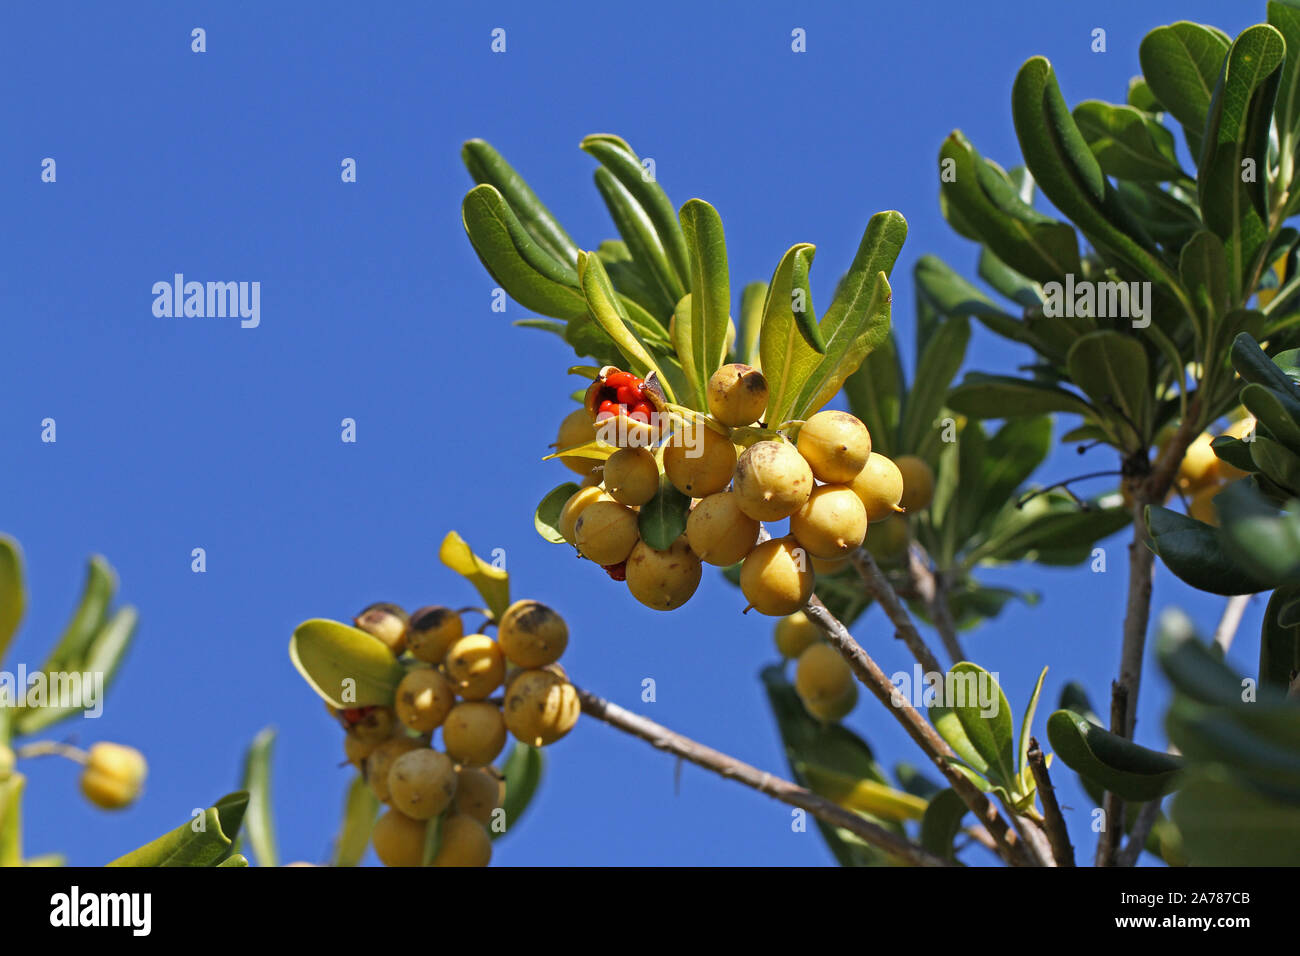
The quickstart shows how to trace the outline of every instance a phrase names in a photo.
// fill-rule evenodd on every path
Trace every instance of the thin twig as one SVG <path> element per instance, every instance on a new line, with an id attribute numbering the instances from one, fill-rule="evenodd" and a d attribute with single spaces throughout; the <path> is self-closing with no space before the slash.
<path id="1" fill-rule="evenodd" d="M 908 571 L 917 593 L 926 606 L 948 654 L 953 664 L 966 659 L 958 638 L 957 631 L 947 601 L 947 579 L 944 573 L 932 570 L 929 557 L 920 545 L 914 543 L 908 550 Z"/>
<path id="2" fill-rule="evenodd" d="M 977 821 L 985 826 L 996 843 L 998 854 L 1011 865 L 1032 864 L 1032 859 L 1015 833 L 988 797 L 954 766 L 956 755 L 928 721 L 897 693 L 897 689 L 875 662 L 850 634 L 843 624 L 814 596 L 805 609 L 805 614 L 819 625 L 829 641 L 847 661 L 857 677 L 895 717 L 975 815 Z M 891 603 L 897 609 L 902 608 L 886 582 L 885 590 L 872 593 L 881 604 Z"/>
<path id="3" fill-rule="evenodd" d="M 1056 796 L 1043 753 L 1037 740 L 1031 736 L 1027 753 L 1027 760 L 1043 805 L 1044 828 L 1049 841 L 1054 859 L 1059 867 L 1072 867 L 1076 865 L 1074 851 L 1060 806 Z"/>
<path id="4" fill-rule="evenodd" d="M 1131 867 L 1135 865 L 1145 845 L 1152 828 L 1159 816 L 1161 799 L 1157 798 L 1145 803 L 1135 821 L 1127 842 L 1122 849 L 1115 854 L 1114 861 L 1115 866 Z"/>
<path id="5" fill-rule="evenodd" d="M 1232 595 L 1228 598 L 1214 634 L 1213 641 L 1225 655 L 1228 652 L 1243 617 L 1245 610 L 1250 598 L 1250 594 Z"/>
<path id="6" fill-rule="evenodd" d="M 898 637 L 902 639 L 925 671 L 941 674 L 947 672 L 939 663 L 912 622 L 910 615 L 869 552 L 863 548 L 859 548 L 851 554 L 850 559 L 868 590 L 881 606 L 895 628 Z"/>
<path id="7" fill-rule="evenodd" d="M 850 831 L 865 841 L 909 863 L 919 866 L 950 866 L 954 864 L 929 852 L 898 835 L 810 791 L 699 743 L 608 701 L 588 691 L 576 688 L 583 713 L 649 743 L 657 749 L 670 753 L 729 779 L 737 781 L 787 804 L 807 811 L 830 825 Z"/>

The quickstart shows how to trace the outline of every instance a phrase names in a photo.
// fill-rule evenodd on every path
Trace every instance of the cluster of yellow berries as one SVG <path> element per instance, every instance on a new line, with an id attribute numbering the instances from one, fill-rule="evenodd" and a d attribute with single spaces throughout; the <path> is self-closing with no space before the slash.
<path id="1" fill-rule="evenodd" d="M 775 642 L 778 651 L 786 660 L 796 660 L 795 689 L 807 713 L 824 722 L 840 721 L 852 711 L 858 700 L 858 684 L 849 665 L 838 651 L 824 641 L 820 628 L 800 610 L 779 620 L 775 629 Z"/>
<path id="2" fill-rule="evenodd" d="M 421 866 L 430 822 L 441 819 L 438 848 L 431 862 L 435 866 L 487 866 L 492 855 L 489 828 L 500 831 L 504 783 L 491 765 L 504 749 L 508 733 L 527 745 L 545 746 L 565 736 L 576 724 L 580 707 L 577 694 L 558 662 L 568 643 L 568 626 L 554 610 L 532 599 L 512 603 L 497 623 L 497 639 L 481 633 L 466 635 L 461 615 L 448 607 L 428 606 L 407 615 L 398 605 L 371 605 L 356 618 L 354 624 L 384 642 L 409 668 L 396 689 L 394 706 L 331 710 L 346 728 L 344 749 L 347 760 L 359 769 L 376 797 L 389 808 L 373 827 L 372 842 L 379 860 L 387 866 Z M 441 750 L 434 748 L 434 734 L 440 730 Z"/>
<path id="3" fill-rule="evenodd" d="M 642 442 L 610 441 L 621 446 L 605 461 L 575 454 L 560 459 L 587 480 L 561 510 L 558 531 L 585 557 L 601 565 L 642 603 L 657 610 L 672 610 L 684 604 L 699 586 L 702 562 L 726 568 L 741 562 L 740 585 L 749 606 L 766 615 L 785 616 L 804 606 L 812 595 L 816 573 L 836 571 L 866 539 L 869 522 L 884 522 L 902 512 L 928 506 L 935 482 L 928 464 L 913 455 L 895 461 L 873 451 L 870 432 L 858 418 L 843 411 L 823 410 L 802 423 L 790 423 L 795 440 L 757 423 L 768 405 L 768 385 L 761 371 L 744 364 L 728 364 L 712 374 L 707 387 L 708 416 L 681 422 L 657 448 Z M 638 511 L 659 492 L 661 475 L 692 502 L 684 533 L 665 550 L 656 550 L 640 536 Z M 596 440 L 597 425 L 619 417 L 621 407 L 608 399 L 598 403 L 602 381 L 595 382 L 586 406 L 563 421 L 557 440 L 559 449 L 576 448 Z M 616 435 L 657 436 L 661 430 L 638 419 Z M 788 534 L 764 534 L 762 525 L 789 519 Z"/>
<path id="4" fill-rule="evenodd" d="M 1243 477 L 1246 473 L 1217 457 L 1211 446 L 1214 436 L 1207 431 L 1193 441 L 1186 452 L 1176 477 L 1176 487 L 1187 499 L 1187 514 L 1204 523 L 1217 526 L 1219 521 L 1212 500 L 1226 484 Z M 1247 439 L 1255 429 L 1254 417 L 1246 417 L 1233 423 L 1223 434 L 1238 439 Z"/>

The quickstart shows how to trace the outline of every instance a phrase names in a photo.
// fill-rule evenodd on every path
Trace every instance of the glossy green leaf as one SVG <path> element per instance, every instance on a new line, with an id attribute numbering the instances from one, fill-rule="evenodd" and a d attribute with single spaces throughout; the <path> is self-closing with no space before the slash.
<path id="1" fill-rule="evenodd" d="M 615 291 L 599 258 L 580 251 L 578 259 L 578 276 L 590 315 L 612 340 L 629 363 L 629 370 L 644 378 L 652 371 L 657 373 L 670 401 L 676 400 L 655 361 L 642 343 L 628 328 L 629 320 L 625 305 Z"/>
<path id="2" fill-rule="evenodd" d="M 595 171 L 595 183 L 619 232 L 627 246 L 631 261 L 663 312 L 671 311 L 672 305 L 686 292 L 669 260 L 649 215 L 621 182 L 607 168 L 601 167 Z"/>
<path id="3" fill-rule="evenodd" d="M 1119 332 L 1102 330 L 1084 336 L 1078 340 L 1067 356 L 1067 366 L 1072 380 L 1104 414 L 1108 412 L 1118 414 L 1126 426 L 1126 448 L 1146 447 L 1151 422 L 1152 406 L 1147 352 L 1136 338 Z"/>
<path id="4" fill-rule="evenodd" d="M 1241 403 L 1247 408 L 1275 439 L 1293 452 L 1300 452 L 1300 400 L 1291 389 L 1285 392 L 1257 383 L 1249 383 L 1240 392 Z M 1246 446 L 1254 446 L 1253 441 Z"/>
<path id="5" fill-rule="evenodd" d="M 1139 56 L 1146 82 L 1162 106 L 1189 131 L 1189 139 L 1194 136 L 1193 152 L 1204 128 L 1213 92 L 1223 61 L 1229 50 L 1229 43 L 1220 31 L 1195 23 L 1181 21 L 1171 25 L 1159 27 L 1148 33 L 1141 42 Z"/>
<path id="6" fill-rule="evenodd" d="M 683 206 L 680 214 L 681 228 L 687 244 L 690 268 L 689 276 L 690 312 L 678 312 L 675 323 L 674 344 L 688 379 L 695 386 L 699 409 L 707 408 L 704 388 L 710 376 L 722 364 L 726 351 L 730 303 L 730 286 L 725 237 L 720 217 L 714 208 L 703 200 L 692 199 Z"/>
<path id="7" fill-rule="evenodd" d="M 1267 7 L 1267 21 L 1284 37 L 1287 53 L 1279 79 L 1274 111 L 1279 141 L 1280 180 L 1287 183 L 1294 181 L 1297 134 L 1300 123 L 1300 57 L 1296 51 L 1300 51 L 1300 4 L 1293 0 L 1269 0 Z"/>
<path id="8" fill-rule="evenodd" d="M 799 391 L 822 358 L 807 343 L 798 330 L 792 307 L 796 293 L 811 310 L 811 292 L 809 286 L 809 274 L 816 248 L 808 244 L 797 244 L 786 251 L 769 284 L 764 304 L 760 341 L 761 368 L 769 386 L 769 399 L 765 421 L 777 424 L 787 419 L 786 411 L 792 406 Z"/>
<path id="9" fill-rule="evenodd" d="M 461 158 L 476 183 L 491 185 L 497 189 L 532 238 L 558 260 L 571 266 L 575 266 L 578 247 L 525 181 L 491 145 L 482 139 L 472 139 L 462 145 Z"/>
<path id="10" fill-rule="evenodd" d="M 1167 181 L 1183 175 L 1176 158 L 1174 140 L 1171 132 L 1150 115 L 1132 106 L 1112 104 L 1097 100 L 1088 100 L 1078 104 L 1073 111 L 1074 120 L 1105 174 L 1121 179 L 1153 181 Z"/>
<path id="11" fill-rule="evenodd" d="M 889 334 L 881 344 L 866 357 L 857 371 L 846 380 L 844 390 L 851 412 L 866 425 L 872 438 L 873 450 L 890 457 L 899 453 L 896 437 L 899 425 L 905 384 L 901 365 L 893 337 Z"/>
<path id="12" fill-rule="evenodd" d="M 1237 703 L 1234 707 L 1208 706 L 1178 695 L 1166 716 L 1166 727 L 1171 741 L 1190 764 L 1227 766 L 1243 781 L 1262 793 L 1300 805 L 1300 716 L 1293 704 Z"/>
<path id="13" fill-rule="evenodd" d="M 1000 293 L 1025 308 L 1036 308 L 1042 305 L 1043 297 L 1041 285 L 1008 266 L 987 247 L 982 247 L 977 268 L 978 276 Z"/>
<path id="14" fill-rule="evenodd" d="M 1221 519 L 1220 535 L 1223 548 L 1242 570 L 1267 586 L 1278 585 L 1293 579 L 1300 573 L 1300 515 L 1291 510 L 1281 510 L 1252 487 L 1252 481 L 1233 482 L 1214 497 L 1214 506 Z"/>
<path id="15" fill-rule="evenodd" d="M 479 185 L 467 193 L 462 204 L 462 222 L 471 242 L 484 266 L 497 282 L 523 307 L 541 314 L 568 320 L 577 319 L 586 315 L 587 309 L 574 269 L 554 258 L 531 237 L 498 190 L 491 185 Z"/>
<path id="16" fill-rule="evenodd" d="M 1023 777 L 1025 772 L 1028 768 L 1027 755 L 1033 730 L 1033 722 L 1048 667 L 1044 666 L 1040 674 L 1022 717 L 1017 754 L 1017 772 Z"/>
<path id="17" fill-rule="evenodd" d="M 945 789 L 909 763 L 900 762 L 894 765 L 893 771 L 895 778 L 903 790 L 930 801 Z"/>
<path id="18" fill-rule="evenodd" d="M 271 795 L 271 758 L 276 736 L 276 729 L 268 727 L 257 734 L 245 754 L 243 778 L 240 788 L 248 794 L 247 812 L 244 819 L 248 840 L 258 865 L 265 867 L 279 866 L 279 856 L 275 832 L 274 813 Z"/>
<path id="19" fill-rule="evenodd" d="M 1246 382 L 1262 384 L 1294 397 L 1297 389 L 1296 383 L 1264 353 L 1255 340 L 1249 334 L 1243 333 L 1236 336 L 1231 347 L 1231 359 L 1234 369 Z"/>
<path id="20" fill-rule="evenodd" d="M 1270 588 L 1273 583 L 1246 570 L 1226 549 L 1218 530 L 1193 519 L 1160 506 L 1152 505 L 1147 508 L 1146 517 L 1152 548 L 1174 574 L 1197 589 L 1224 595 L 1253 593 Z"/>
<path id="21" fill-rule="evenodd" d="M 1300 599 L 1300 585 L 1290 585 L 1276 589 L 1269 599 L 1262 626 L 1259 671 L 1259 680 L 1284 690 L 1288 689 L 1292 674 L 1300 671 L 1300 624 L 1286 624 L 1279 618 L 1283 609 Z"/>
<path id="22" fill-rule="evenodd" d="M 1188 863 L 1198 866 L 1293 866 L 1300 857 L 1300 807 L 1273 800 L 1236 782 L 1225 768 L 1211 767 L 1190 772 L 1171 805 L 1170 814 L 1182 837 L 1182 848 Z"/>
<path id="23" fill-rule="evenodd" d="M 1053 553 L 1083 551 L 1081 556 L 1071 556 L 1069 563 L 1078 563 L 1095 543 L 1130 524 L 1131 516 L 1123 507 L 1080 509 L 1076 502 L 1064 495 L 1039 494 L 1019 509 L 1012 503 L 997 517 L 984 541 L 967 553 L 964 563 L 971 565 L 983 561 L 1013 561 L 1030 559 L 1045 563 L 1055 563 L 1052 559 Z"/>
<path id="24" fill-rule="evenodd" d="M 364 631 L 339 622 L 313 618 L 299 625 L 291 638 L 289 652 L 292 662 L 311 687 L 333 707 L 391 706 L 395 689 L 406 671 L 383 642 Z"/>
<path id="25" fill-rule="evenodd" d="M 1181 250 L 1179 269 L 1181 278 L 1200 314 L 1203 328 L 1208 329 L 1221 316 L 1227 312 L 1231 292 L 1226 255 L 1222 241 L 1213 233 L 1206 231 L 1198 231 Z"/>
<path id="26" fill-rule="evenodd" d="M 149 843 L 107 864 L 113 867 L 146 867 L 217 866 L 229 857 L 243 820 L 248 801 L 248 793 L 237 792 L 225 796 L 204 811 L 201 817 L 196 817 Z"/>
<path id="27" fill-rule="evenodd" d="M 1079 714 L 1066 710 L 1058 710 L 1049 717 L 1047 724 L 1048 737 L 1055 754 L 1075 771 L 1107 790 L 1127 800 L 1150 801 L 1175 788 L 1183 763 L 1179 758 L 1143 747 L 1103 729 Z"/>
<path id="28" fill-rule="evenodd" d="M 992 250 L 1000 260 L 1023 275 L 1040 282 L 1055 280 L 1068 273 L 1081 272 L 1076 232 L 1072 226 L 1039 213 L 986 170 L 985 161 L 959 131 L 954 131 L 945 141 L 940 151 L 941 193 L 949 209 L 956 211 L 969 228 L 969 234 Z"/>
<path id="29" fill-rule="evenodd" d="M 359 773 L 351 781 L 345 801 L 340 829 L 333 848 L 332 865 L 338 867 L 351 867 L 358 866 L 365 854 L 380 807 L 379 800 Z"/>
<path id="30" fill-rule="evenodd" d="M 976 530 L 987 530 L 1005 504 L 1030 477 L 1050 452 L 1052 445 L 1052 421 L 1046 416 L 1010 419 L 988 439 L 981 453 L 967 465 L 963 456 L 963 473 L 960 488 L 962 520 L 958 536 L 963 540 Z M 969 424 L 963 431 L 959 443 L 964 441 Z"/>
<path id="31" fill-rule="evenodd" d="M 1257 470 L 1263 472 L 1271 481 L 1285 489 L 1293 496 L 1300 494 L 1300 456 L 1290 450 L 1285 446 L 1258 433 L 1254 442 L 1250 443 L 1251 455 Z"/>
<path id="32" fill-rule="evenodd" d="M 921 819 L 926 811 L 927 801 L 901 790 L 868 778 L 857 778 L 852 775 L 836 772 L 814 764 L 802 763 L 799 770 L 812 791 L 844 808 L 883 820 L 901 821 Z"/>
<path id="33" fill-rule="evenodd" d="M 505 781 L 505 792 L 503 801 L 504 829 L 499 829 L 494 826 L 489 828 L 494 839 L 514 826 L 533 798 L 540 784 L 544 768 L 544 758 L 540 749 L 516 742 L 513 746 L 502 767 L 502 774 Z"/>
<path id="34" fill-rule="evenodd" d="M 477 555 L 457 532 L 451 530 L 440 544 L 439 557 L 444 565 L 468 579 L 484 600 L 496 620 L 500 620 L 510 603 L 508 574 L 503 568 L 485 561 Z"/>
<path id="35" fill-rule="evenodd" d="M 917 364 L 915 381 L 905 403 L 901 432 L 903 448 L 912 449 L 919 448 L 927 433 L 936 427 L 939 414 L 944 407 L 953 378 L 964 361 L 970 336 L 969 324 L 962 318 L 950 318 L 943 322 L 931 338 Z"/>
<path id="36" fill-rule="evenodd" d="M 26 597 L 23 568 L 22 551 L 17 541 L 6 535 L 0 534 L 0 660 L 2 660 L 9 644 L 16 632 L 25 612 Z"/>
<path id="37" fill-rule="evenodd" d="M 1144 77 L 1139 75 L 1130 78 L 1126 101 L 1131 106 L 1148 113 L 1157 113 L 1165 111 L 1163 106 L 1158 101 Z"/>
<path id="38" fill-rule="evenodd" d="M 691 505 L 691 498 L 678 490 L 663 476 L 659 489 L 651 500 L 641 507 L 638 516 L 638 524 L 642 540 L 650 547 L 656 550 L 667 550 L 684 532 Z"/>
<path id="39" fill-rule="evenodd" d="M 536 508 L 534 521 L 535 528 L 540 536 L 549 542 L 559 544 L 564 543 L 565 539 L 559 528 L 560 516 L 565 504 L 580 488 L 576 482 L 566 482 L 549 491 Z"/>
<path id="40" fill-rule="evenodd" d="M 1162 188 L 1160 184 L 1122 180 L 1116 185 L 1116 192 L 1119 200 L 1128 213 L 1153 240 L 1163 243 L 1171 249 L 1181 248 L 1202 226 L 1199 211 L 1191 197 L 1179 190 Z"/>
<path id="41" fill-rule="evenodd" d="M 46 660 L 43 669 L 50 673 L 75 670 L 79 670 L 89 646 L 106 622 L 108 609 L 117 587 L 117 578 L 112 568 L 104 558 L 95 555 L 88 561 L 86 578 L 77 608 L 58 641 Z"/>
<path id="42" fill-rule="evenodd" d="M 949 670 L 947 680 L 952 686 L 953 699 L 943 706 L 931 706 L 930 718 L 936 729 L 962 759 L 992 782 L 1014 793 L 1018 791 L 1013 718 L 1004 694 L 991 674 L 973 663 L 964 661 L 956 664 Z"/>
<path id="43" fill-rule="evenodd" d="M 1006 419 L 1041 415 L 1053 412 L 1063 412 L 1089 416 L 1095 412 L 1087 401 L 1060 387 L 1036 381 L 1008 376 L 970 373 L 948 394 L 947 405 L 958 412 L 979 419 Z"/>
<path id="44" fill-rule="evenodd" d="M 1161 668 L 1179 694 L 1197 702 L 1220 705 L 1237 706 L 1242 703 L 1242 681 L 1222 659 L 1220 653 L 1204 643 L 1190 626 L 1174 627 L 1163 622 L 1156 643 L 1156 656 Z"/>
<path id="45" fill-rule="evenodd" d="M 734 348 L 735 361 L 757 367 L 759 361 L 759 339 L 762 323 L 763 307 L 768 285 L 764 282 L 750 282 L 742 289 L 739 329 Z"/>

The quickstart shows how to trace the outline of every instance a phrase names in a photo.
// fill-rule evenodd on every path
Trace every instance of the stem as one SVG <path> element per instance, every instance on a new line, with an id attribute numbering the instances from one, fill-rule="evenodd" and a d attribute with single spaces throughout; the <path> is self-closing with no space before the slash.
<path id="1" fill-rule="evenodd" d="M 1027 753 L 1027 761 L 1037 786 L 1037 790 L 1043 804 L 1044 826 L 1054 859 L 1059 867 L 1072 867 L 1076 865 L 1074 852 L 1064 818 L 1051 781 L 1045 759 L 1037 739 L 1031 736 Z"/>
<path id="2" fill-rule="evenodd" d="M 937 573 L 932 570 L 928 556 L 920 546 L 915 544 L 909 549 L 908 558 L 909 575 L 918 595 L 928 608 L 932 620 L 953 664 L 966 659 L 958 638 L 956 628 L 947 601 L 947 576 L 942 572 Z"/>
<path id="3" fill-rule="evenodd" d="M 576 688 L 583 713 L 649 743 L 657 749 L 670 753 L 729 779 L 735 780 L 791 806 L 805 810 L 830 825 L 847 830 L 869 843 L 909 863 L 919 866 L 950 866 L 954 864 L 932 854 L 902 837 L 808 790 L 705 746 L 580 688 Z"/>
<path id="4" fill-rule="evenodd" d="M 895 628 L 897 637 L 901 638 L 925 671 L 941 674 L 947 672 L 940 665 L 913 624 L 908 612 L 868 551 L 863 548 L 859 548 L 849 557 L 868 590 L 882 607 Z M 849 641 L 856 645 L 849 636 Z"/>
<path id="5" fill-rule="evenodd" d="M 15 752 L 16 759 L 25 759 L 46 756 L 60 756 L 82 765 L 86 764 L 89 758 L 88 753 L 68 744 L 51 741 L 38 741 L 19 747 Z"/>
<path id="6" fill-rule="evenodd" d="M 1146 803 L 1140 811 L 1123 849 L 1116 854 L 1114 862 L 1116 866 L 1131 867 L 1135 865 L 1146 843 L 1149 834 L 1159 815 L 1161 798 L 1156 798 Z"/>
<path id="7" fill-rule="evenodd" d="M 1249 594 L 1230 596 L 1225 604 L 1223 612 L 1214 634 L 1213 642 L 1226 655 L 1231 645 L 1239 626 L 1250 598 Z"/>
<path id="8" fill-rule="evenodd" d="M 996 844 L 999 856 L 1012 865 L 1025 865 L 1033 862 L 1018 836 L 983 792 L 956 768 L 956 755 L 931 724 L 906 701 L 896 694 L 897 689 L 865 650 L 856 642 L 842 623 L 814 596 L 805 609 L 805 614 L 819 625 L 832 645 L 847 661 L 857 677 L 895 717 L 975 815 L 977 821 L 987 829 Z M 883 605 L 890 601 L 895 608 L 899 608 L 898 599 L 885 581 L 884 590 L 874 594 Z M 910 621 L 904 621 L 910 629 Z"/>

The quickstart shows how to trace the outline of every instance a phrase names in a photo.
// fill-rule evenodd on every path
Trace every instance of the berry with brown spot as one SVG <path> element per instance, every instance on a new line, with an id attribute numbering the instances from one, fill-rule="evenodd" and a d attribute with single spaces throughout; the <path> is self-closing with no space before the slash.
<path id="1" fill-rule="evenodd" d="M 534 669 L 525 671 L 515 677 L 508 688 L 504 705 L 504 716 L 506 727 L 520 741 L 532 746 L 544 746 L 555 742 L 567 734 L 576 723 L 580 712 L 580 704 L 574 687 L 563 677 L 549 670 Z"/>
<path id="2" fill-rule="evenodd" d="M 407 648 L 417 659 L 430 663 L 440 663 L 450 645 L 464 635 L 463 624 L 460 614 L 449 608 L 438 606 L 425 606 L 412 613 L 407 630 Z"/>
<path id="3" fill-rule="evenodd" d="M 727 567 L 743 559 L 755 546 L 760 526 L 759 522 L 740 511 L 735 492 L 723 491 L 704 498 L 689 513 L 686 529 L 686 535 L 691 550 L 704 562 L 718 566 Z"/>
<path id="4" fill-rule="evenodd" d="M 640 537 L 637 513 L 628 507 L 613 501 L 596 501 L 583 510 L 575 523 L 575 537 L 578 549 L 583 556 L 604 567 L 617 564 L 627 559 Z"/>
<path id="5" fill-rule="evenodd" d="M 447 754 L 456 761 L 467 766 L 484 766 L 490 764 L 501 752 L 505 744 L 507 731 L 500 709 L 494 704 L 483 701 L 468 701 L 457 704 L 448 716 L 442 727 L 443 741 Z"/>
<path id="6" fill-rule="evenodd" d="M 566 650 L 569 638 L 567 625 L 561 616 L 545 604 L 532 600 L 521 600 L 512 604 L 503 615 L 498 628 L 498 642 L 509 661 L 524 668 L 538 668 L 557 661 Z"/>
<path id="7" fill-rule="evenodd" d="M 685 604 L 696 591 L 702 576 L 702 566 L 699 558 L 691 550 L 683 534 L 666 550 L 656 550 L 643 541 L 638 542 L 627 562 L 626 569 L 626 581 L 629 591 L 637 601 L 654 609 L 664 611 L 673 610 Z"/>
<path id="8" fill-rule="evenodd" d="M 751 445 L 740 457 L 736 466 L 733 487 L 738 507 L 748 516 L 759 521 L 778 521 L 795 513 L 808 499 L 813 487 L 813 474 L 808 464 L 792 444 L 780 441 L 764 440 Z"/>
<path id="9" fill-rule="evenodd" d="M 400 682 L 395 692 L 395 706 L 399 720 L 405 726 L 419 733 L 430 733 L 443 723 L 455 703 L 455 693 L 452 684 L 436 669 L 429 667 L 417 667 L 408 672 Z"/>
<path id="10" fill-rule="evenodd" d="M 730 426 L 746 426 L 761 420 L 768 402 L 769 391 L 767 382 L 761 371 L 745 364 L 734 363 L 721 366 L 710 378 L 707 387 L 707 402 L 710 415 L 722 424 Z"/>
<path id="11" fill-rule="evenodd" d="M 382 641 L 394 655 L 400 655 L 405 648 L 408 617 L 406 613 L 400 606 L 385 602 L 379 602 L 366 607 L 354 620 L 354 625 Z"/>
<path id="12" fill-rule="evenodd" d="M 403 753 L 394 760 L 389 769 L 387 787 L 392 807 L 413 819 L 428 820 L 442 813 L 451 803 L 456 793 L 458 780 L 453 764 L 447 756 L 431 749 L 421 748 Z"/>
<path id="13" fill-rule="evenodd" d="M 466 700 L 481 700 L 487 697 L 500 686 L 505 674 L 505 656 L 496 641 L 487 635 L 475 634 L 461 638 L 448 650 L 444 663 L 444 668 L 458 696 Z"/>
<path id="14" fill-rule="evenodd" d="M 670 437 L 663 450 L 664 474 L 676 489 L 689 497 L 702 498 L 725 489 L 732 479 L 737 460 L 735 447 L 730 438 L 721 434 L 700 420 L 682 425 Z"/>

